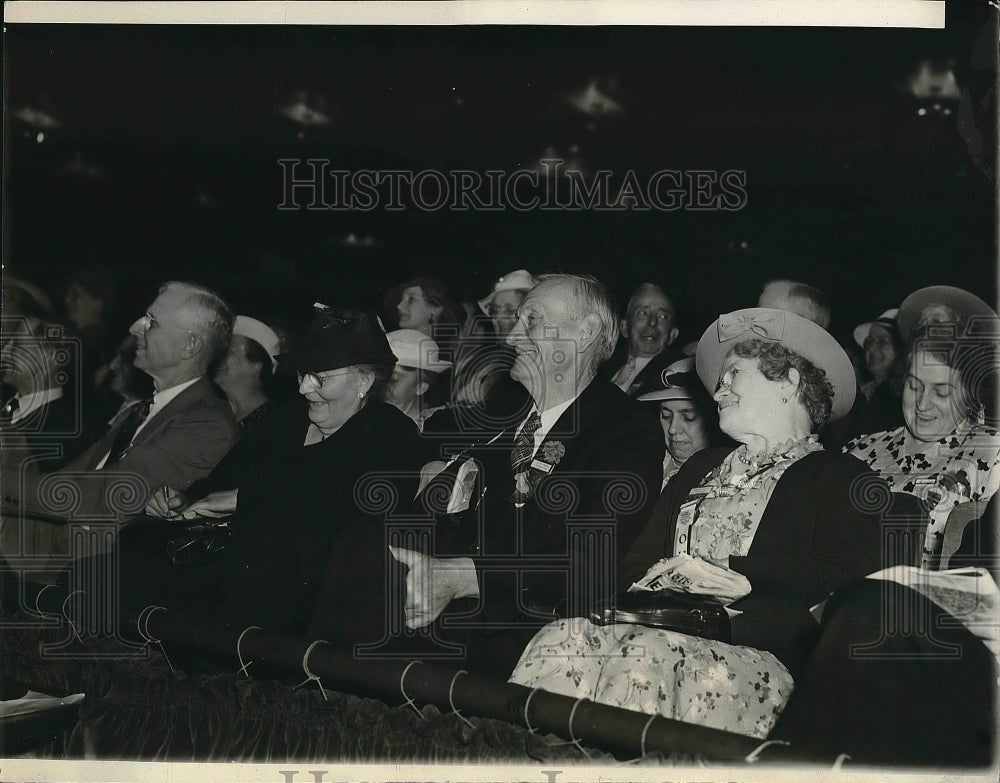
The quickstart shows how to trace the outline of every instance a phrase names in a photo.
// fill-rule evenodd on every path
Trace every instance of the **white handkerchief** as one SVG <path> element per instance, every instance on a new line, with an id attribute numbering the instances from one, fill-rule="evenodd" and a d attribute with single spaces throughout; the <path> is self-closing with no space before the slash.
<path id="1" fill-rule="evenodd" d="M 459 468 L 449 501 L 446 513 L 453 514 L 461 512 L 469 507 L 472 494 L 474 490 L 479 467 L 473 459 L 468 458 Z"/>

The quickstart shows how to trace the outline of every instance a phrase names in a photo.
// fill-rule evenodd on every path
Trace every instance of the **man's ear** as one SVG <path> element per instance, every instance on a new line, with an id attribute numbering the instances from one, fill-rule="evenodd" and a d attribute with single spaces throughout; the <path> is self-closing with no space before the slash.
<path id="1" fill-rule="evenodd" d="M 584 317 L 580 323 L 578 353 L 582 352 L 592 346 L 597 339 L 600 333 L 602 324 L 599 318 L 596 314 L 591 313 Z"/>
<path id="2" fill-rule="evenodd" d="M 184 347 L 181 352 L 182 358 L 189 359 L 195 357 L 204 349 L 205 343 L 204 338 L 200 335 L 192 332 L 189 335 Z"/>
<path id="3" fill-rule="evenodd" d="M 417 385 L 415 391 L 415 396 L 422 397 L 424 393 L 428 390 L 430 386 L 429 382 L 425 381 L 420 381 Z"/>
<path id="4" fill-rule="evenodd" d="M 620 336 L 624 339 L 628 340 L 628 322 L 625 318 L 619 320 L 619 326 Z"/>
<path id="5" fill-rule="evenodd" d="M 669 333 L 667 341 L 667 345 L 672 344 L 676 340 L 679 335 L 679 329 L 676 327 L 672 327 Z"/>

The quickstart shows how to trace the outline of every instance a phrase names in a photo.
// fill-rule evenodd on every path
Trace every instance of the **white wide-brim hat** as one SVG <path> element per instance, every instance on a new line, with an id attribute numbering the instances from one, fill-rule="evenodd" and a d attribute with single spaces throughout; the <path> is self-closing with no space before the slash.
<path id="1" fill-rule="evenodd" d="M 534 286 L 536 281 L 531 273 L 523 269 L 519 269 L 501 277 L 495 283 L 493 292 L 488 296 L 478 302 L 478 306 L 485 315 L 490 316 L 488 309 L 497 294 L 506 291 L 521 291 L 526 292 Z"/>
<path id="2" fill-rule="evenodd" d="M 398 365 L 412 368 L 425 370 L 434 373 L 439 373 L 451 367 L 453 363 L 439 359 L 439 348 L 435 340 L 416 329 L 400 329 L 386 333 L 390 348 L 396 357 Z"/>
<path id="3" fill-rule="evenodd" d="M 892 308 L 882 313 L 876 320 L 863 323 L 857 326 L 853 331 L 852 335 L 855 342 L 859 347 L 864 348 L 864 343 L 868 336 L 873 325 L 881 325 L 889 328 L 898 330 L 898 325 L 896 319 L 899 309 L 897 308 Z"/>
<path id="4" fill-rule="evenodd" d="M 271 359 L 273 369 L 277 367 L 277 357 L 280 352 L 280 340 L 278 336 L 269 326 L 254 318 L 243 315 L 237 315 L 234 321 L 233 334 L 253 340 L 262 346 Z"/>
<path id="5" fill-rule="evenodd" d="M 825 372 L 834 389 L 830 422 L 846 416 L 853 406 L 857 390 L 857 382 L 854 368 L 847 353 L 829 333 L 814 322 L 789 312 L 766 308 L 747 308 L 722 315 L 706 330 L 699 341 L 696 357 L 696 367 L 698 375 L 709 394 L 715 394 L 724 360 L 735 345 L 750 339 L 781 343 L 784 347 L 800 355 Z"/>

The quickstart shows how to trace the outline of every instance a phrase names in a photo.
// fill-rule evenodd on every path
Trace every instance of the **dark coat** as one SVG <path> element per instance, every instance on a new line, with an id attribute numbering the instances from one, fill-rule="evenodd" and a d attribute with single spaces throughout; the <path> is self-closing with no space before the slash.
<path id="1" fill-rule="evenodd" d="M 208 380 L 202 377 L 175 397 L 137 433 L 127 453 L 119 462 L 99 470 L 94 469 L 110 449 L 118 432 L 129 417 L 123 417 L 107 430 L 104 436 L 61 470 L 48 475 L 20 472 L 8 465 L 3 469 L 4 505 L 22 511 L 25 536 L 39 556 L 64 556 L 69 553 L 70 529 L 65 520 L 114 520 L 123 524 L 140 517 L 152 490 L 165 485 L 185 490 L 195 479 L 206 476 L 239 438 L 239 427 L 227 402 L 218 397 Z M 52 489 L 66 484 L 74 489 L 56 492 Z"/>
<path id="2" fill-rule="evenodd" d="M 394 406 L 372 400 L 327 439 L 309 446 L 302 446 L 309 425 L 305 406 L 297 400 L 268 425 L 276 433 L 271 456 L 246 472 L 240 486 L 231 542 L 218 565 L 211 589 L 220 599 L 210 612 L 221 621 L 235 625 L 258 625 L 273 633 L 303 634 L 308 626 L 327 561 L 341 534 L 359 524 L 380 536 L 386 516 L 394 505 L 383 501 L 395 494 L 395 505 L 409 501 L 415 493 L 419 471 L 419 437 L 415 423 Z"/>
<path id="3" fill-rule="evenodd" d="M 663 351 L 652 358 L 633 379 L 627 391 L 628 395 L 632 397 L 637 396 L 646 385 L 655 380 L 664 369 L 671 364 L 685 358 L 676 343 L 666 346 Z M 599 379 L 610 382 L 619 369 L 623 367 L 628 360 L 629 356 L 626 340 L 620 340 L 617 349 L 613 355 L 601 365 L 598 374 Z"/>
<path id="4" fill-rule="evenodd" d="M 822 451 L 811 453 L 789 466 L 772 493 L 747 556 L 730 558 L 730 568 L 747 576 L 753 592 L 731 605 L 744 613 L 732 619 L 733 643 L 770 650 L 794 672 L 809 650 L 818 626 L 808 611 L 838 587 L 881 568 L 880 514 L 864 512 L 864 488 L 881 495 L 870 483 L 884 483 L 861 461 L 849 455 Z M 710 449 L 695 453 L 669 481 L 654 508 L 648 525 L 622 563 L 620 586 L 622 590 L 641 577 L 656 560 L 671 555 L 677 516 L 691 489 L 722 462 L 731 449 Z M 888 497 L 888 487 L 881 490 Z"/>
<path id="5" fill-rule="evenodd" d="M 340 633 L 343 641 L 374 643 L 382 653 L 412 641 L 408 649 L 419 655 L 454 655 L 449 664 L 506 678 L 527 641 L 550 617 L 529 607 L 584 607 L 609 594 L 614 585 L 613 570 L 618 556 L 627 550 L 647 519 L 662 480 L 663 436 L 654 414 L 609 383 L 594 380 L 564 412 L 545 439 L 535 459 L 562 452 L 548 473 L 542 473 L 521 508 L 515 507 L 511 455 L 517 423 L 492 439 L 485 433 L 463 455 L 477 461 L 479 471 L 468 511 L 453 515 L 446 514 L 447 501 L 464 458 L 457 460 L 422 490 L 414 516 L 433 531 L 434 543 L 417 538 L 397 543 L 443 556 L 472 556 L 480 579 L 480 600 L 455 600 L 442 616 L 415 639 L 398 633 L 378 646 L 391 629 L 402 629 L 406 569 L 393 563 L 376 572 L 362 565 L 384 559 L 385 539 L 373 540 L 364 530 L 333 554 L 338 559 L 328 570 L 328 610 L 316 618 L 309 635 L 328 639 Z M 364 560 L 357 555 L 367 547 L 372 556 Z M 587 562 L 583 549 L 589 549 L 593 559 Z M 335 606 L 348 607 L 349 617 L 339 610 Z"/>
<path id="6" fill-rule="evenodd" d="M 69 390 L 64 389 L 63 396 L 47 403 L 16 422 L 10 422 L 0 425 L 0 446 L 4 465 L 31 463 L 33 469 L 43 473 L 61 469 L 81 454 L 100 434 L 83 415 L 83 410 Z"/>

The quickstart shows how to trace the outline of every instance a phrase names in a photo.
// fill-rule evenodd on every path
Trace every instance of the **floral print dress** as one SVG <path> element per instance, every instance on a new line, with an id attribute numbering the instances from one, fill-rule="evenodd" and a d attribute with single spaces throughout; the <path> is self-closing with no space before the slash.
<path id="1" fill-rule="evenodd" d="M 786 668 L 769 652 L 634 624 L 599 626 L 581 617 L 555 621 L 539 631 L 524 651 L 509 681 L 514 683 L 602 703 L 759 738 L 766 737 L 791 694 L 794 683 Z M 734 451 L 694 489 L 681 509 L 692 508 L 690 525 L 678 521 L 673 554 L 683 552 L 722 564 L 732 555 L 744 556 L 748 553 L 766 507 L 776 485 L 789 466 L 807 454 L 822 448 L 813 435 L 806 439 L 784 444 L 768 453 L 749 459 L 744 445 Z"/>
<path id="2" fill-rule="evenodd" d="M 924 443 L 909 438 L 905 427 L 856 438 L 844 447 L 844 451 L 862 460 L 888 483 L 892 491 L 914 495 L 925 500 L 929 509 L 929 523 L 926 531 L 922 565 L 926 568 L 935 568 L 939 556 L 949 515 L 956 505 L 973 501 L 988 501 L 1000 487 L 1000 438 L 996 430 L 980 425 L 970 425 L 962 428 L 952 435 L 934 442 Z"/>

